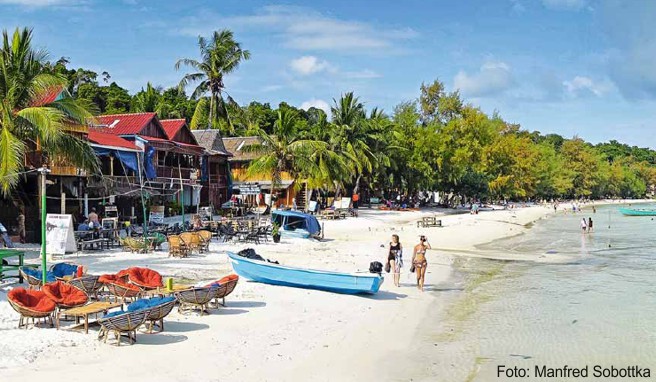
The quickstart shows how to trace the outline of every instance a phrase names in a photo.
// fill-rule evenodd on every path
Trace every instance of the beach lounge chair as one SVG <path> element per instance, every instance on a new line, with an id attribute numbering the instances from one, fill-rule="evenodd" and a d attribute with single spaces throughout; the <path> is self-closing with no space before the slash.
<path id="1" fill-rule="evenodd" d="M 223 299 L 221 305 L 225 307 L 226 305 L 225 301 L 225 297 L 233 292 L 239 280 L 239 276 L 235 274 L 231 274 L 224 277 L 219 280 L 207 285 L 209 286 L 213 285 L 217 287 L 215 293 L 214 300 L 214 304 L 218 307 L 219 303 L 219 299 Z"/>
<path id="2" fill-rule="evenodd" d="M 62 281 L 58 281 L 45 284 L 42 289 L 46 296 L 52 300 L 56 304 L 59 309 L 68 309 L 86 304 L 88 301 L 88 297 L 85 292 L 69 284 Z"/>
<path id="3" fill-rule="evenodd" d="M 155 327 L 159 328 L 158 333 L 164 330 L 163 320 L 172 310 L 176 302 L 175 297 L 155 297 L 148 299 L 140 299 L 128 305 L 127 310 L 130 311 L 134 311 L 143 309 L 148 311 L 145 320 L 149 324 L 147 330 L 148 333 L 152 333 Z"/>
<path id="4" fill-rule="evenodd" d="M 200 236 L 201 240 L 201 247 L 202 251 L 209 251 L 209 247 L 212 237 L 212 232 L 207 230 L 201 230 L 196 233 Z"/>
<path id="5" fill-rule="evenodd" d="M 116 281 L 110 282 L 106 284 L 107 289 L 110 295 L 115 297 L 116 301 L 120 300 L 124 303 L 129 300 L 133 300 L 138 297 L 141 293 L 141 289 L 137 286 L 133 284 L 125 282 L 121 279 L 117 279 Z"/>
<path id="6" fill-rule="evenodd" d="M 69 281 L 69 284 L 85 292 L 87 296 L 95 298 L 97 301 L 99 290 L 103 288 L 104 284 L 100 281 L 100 277 L 95 275 L 89 275 L 76 278 Z"/>
<path id="7" fill-rule="evenodd" d="M 191 252 L 195 251 L 202 252 L 201 243 L 201 237 L 195 232 L 184 232 L 179 235 L 180 237 L 185 243 L 189 248 Z"/>
<path id="8" fill-rule="evenodd" d="M 43 319 L 47 324 L 48 320 L 52 328 L 53 324 L 52 315 L 56 308 L 56 304 L 46 296 L 45 292 L 27 289 L 20 287 L 10 290 L 6 296 L 11 306 L 20 314 L 19 327 L 27 327 L 30 318 L 33 324 L 37 321 Z"/>
<path id="9" fill-rule="evenodd" d="M 207 313 L 208 304 L 215 296 L 217 287 L 214 285 L 209 285 L 209 286 L 193 288 L 175 293 L 175 297 L 179 302 L 178 312 L 182 313 L 196 309 L 199 309 L 201 315 Z"/>
<path id="10" fill-rule="evenodd" d="M 166 236 L 161 233 L 157 232 L 151 232 L 153 233 L 148 233 L 147 239 L 146 239 L 150 248 L 154 250 L 160 248 L 163 243 L 167 241 L 167 240 Z"/>
<path id="11" fill-rule="evenodd" d="M 142 238 L 138 238 L 126 237 L 123 241 L 123 245 L 129 250 L 133 253 L 142 253 L 147 251 L 149 244 L 147 241 Z"/>
<path id="12" fill-rule="evenodd" d="M 51 266 L 50 270 L 58 280 L 63 280 L 67 281 L 77 276 L 78 272 L 78 265 L 70 263 L 58 263 Z"/>
<path id="13" fill-rule="evenodd" d="M 133 267 L 128 269 L 128 281 L 143 290 L 155 289 L 163 286 L 162 280 L 162 276 L 156 271 L 146 268 L 137 267 Z"/>
<path id="14" fill-rule="evenodd" d="M 178 257 L 187 257 L 190 251 L 190 249 L 185 242 L 179 235 L 168 235 L 169 252 L 169 256 Z"/>
<path id="15" fill-rule="evenodd" d="M 137 310 L 135 311 L 119 311 L 109 313 L 97 321 L 101 326 L 98 336 L 99 339 L 103 339 L 106 344 L 109 333 L 114 333 L 116 340 L 117 340 L 116 345 L 120 346 L 122 336 L 127 336 L 129 344 L 136 342 L 136 330 L 144 323 L 148 313 L 148 310 Z"/>
<path id="16" fill-rule="evenodd" d="M 29 267 L 19 267 L 19 272 L 22 274 L 23 278 L 27 280 L 30 289 L 40 289 L 42 285 L 42 274 L 41 270 Z M 50 271 L 48 271 L 47 274 L 46 282 L 52 282 L 56 281 L 55 275 Z"/>

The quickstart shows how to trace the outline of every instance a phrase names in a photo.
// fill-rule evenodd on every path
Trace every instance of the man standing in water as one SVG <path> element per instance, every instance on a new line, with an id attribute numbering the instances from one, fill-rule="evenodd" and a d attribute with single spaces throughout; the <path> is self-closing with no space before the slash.
<path id="1" fill-rule="evenodd" d="M 586 234 L 585 233 L 587 232 L 587 228 L 588 228 L 587 222 L 585 218 L 583 218 L 582 217 L 580 225 L 581 224 L 582 233 Z"/>

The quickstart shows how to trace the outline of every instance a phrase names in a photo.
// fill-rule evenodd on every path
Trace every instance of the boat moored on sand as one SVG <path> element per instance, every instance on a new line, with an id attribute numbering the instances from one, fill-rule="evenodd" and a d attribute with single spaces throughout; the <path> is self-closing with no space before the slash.
<path id="1" fill-rule="evenodd" d="M 292 267 L 244 257 L 228 251 L 229 258 L 235 272 L 240 276 L 259 282 L 269 284 L 305 288 L 348 294 L 373 294 L 377 293 L 384 280 L 382 275 L 375 273 L 345 273 Z"/>

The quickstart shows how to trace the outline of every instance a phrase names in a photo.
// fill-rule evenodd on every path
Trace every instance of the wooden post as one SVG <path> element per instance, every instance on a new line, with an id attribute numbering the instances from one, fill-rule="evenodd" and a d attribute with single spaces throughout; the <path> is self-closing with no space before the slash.
<path id="1" fill-rule="evenodd" d="M 66 198 L 65 193 L 63 189 L 63 180 L 60 176 L 59 183 L 60 187 L 61 203 L 61 214 L 65 214 L 66 212 Z"/>
<path id="2" fill-rule="evenodd" d="M 114 176 L 114 158 L 113 156 L 109 156 L 110 160 L 110 176 Z"/>

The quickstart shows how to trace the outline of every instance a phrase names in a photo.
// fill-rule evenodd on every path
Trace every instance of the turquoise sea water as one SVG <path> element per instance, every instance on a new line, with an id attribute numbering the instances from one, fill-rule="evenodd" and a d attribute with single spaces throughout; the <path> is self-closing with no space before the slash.
<path id="1" fill-rule="evenodd" d="M 635 365 L 651 368 L 652 379 L 617 378 L 608 380 L 656 380 L 656 221 L 649 217 L 623 217 L 614 206 L 598 207 L 594 215 L 590 209 L 578 214 L 560 215 L 539 221 L 528 234 L 488 244 L 488 249 L 548 256 L 554 253 L 570 255 L 573 260 L 567 263 L 551 264 L 524 262 L 504 262 L 498 274 L 475 288 L 476 292 L 485 295 L 475 312 L 467 317 L 467 333 L 463 335 L 469 347 L 474 349 L 476 370 L 469 380 L 480 381 L 511 380 L 498 375 L 498 365 L 528 369 L 530 378 L 517 380 L 544 380 L 535 377 L 535 366 L 562 367 L 589 367 L 588 380 L 606 380 L 592 377 L 595 364 L 608 368 Z M 594 233 L 581 234 L 580 221 L 582 217 L 593 217 Z M 473 264 L 479 271 L 501 266 L 499 262 L 484 261 Z M 641 205 L 641 208 L 656 208 L 656 205 Z M 571 380 L 558 378 L 545 380 Z"/>

